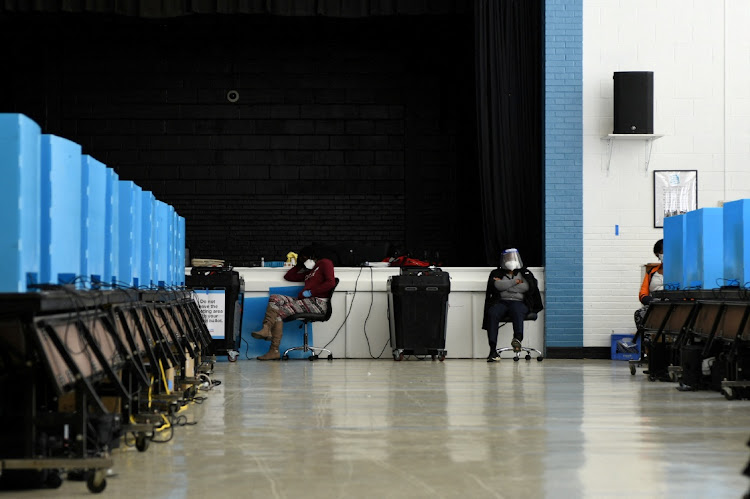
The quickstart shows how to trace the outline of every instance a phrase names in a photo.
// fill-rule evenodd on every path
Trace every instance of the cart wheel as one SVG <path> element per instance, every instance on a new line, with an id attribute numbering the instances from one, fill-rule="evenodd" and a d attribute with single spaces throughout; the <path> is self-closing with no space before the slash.
<path id="1" fill-rule="evenodd" d="M 105 472 L 102 470 L 93 470 L 88 474 L 87 483 L 87 487 L 91 493 L 100 493 L 105 490 L 107 484 L 105 476 Z"/>
<path id="2" fill-rule="evenodd" d="M 47 474 L 45 478 L 45 484 L 48 488 L 57 489 L 62 485 L 63 481 L 58 471 L 54 470 L 48 470 Z"/>
<path id="3" fill-rule="evenodd" d="M 394 357 L 394 361 L 403 361 L 404 357 L 403 351 L 398 353 L 394 352 L 393 357 Z"/>
<path id="4" fill-rule="evenodd" d="M 671 371 L 669 373 L 669 377 L 670 381 L 675 382 L 677 381 L 677 376 L 675 372 Z"/>
<path id="5" fill-rule="evenodd" d="M 636 366 L 634 364 L 630 364 L 629 369 L 630 369 L 630 373 L 631 375 L 635 375 L 636 373 Z"/>
<path id="6" fill-rule="evenodd" d="M 228 358 L 229 362 L 236 362 L 238 358 L 239 352 L 230 350 L 229 352 L 228 350 Z"/>
<path id="7" fill-rule="evenodd" d="M 520 361 L 519 360 L 519 357 L 518 356 L 514 356 L 513 360 L 516 362 Z"/>
<path id="8" fill-rule="evenodd" d="M 539 356 L 538 356 L 536 360 L 539 362 L 543 361 L 544 359 L 545 358 L 541 355 Z"/>
<path id="9" fill-rule="evenodd" d="M 307 358 L 311 361 L 315 361 L 318 357 L 318 355 L 314 355 L 314 354 L 308 357 L 310 358 Z"/>
<path id="10" fill-rule="evenodd" d="M 525 360 L 529 361 L 530 359 L 531 361 L 531 357 L 530 354 L 528 354 L 525 356 Z"/>
<path id="11" fill-rule="evenodd" d="M 285 354 L 282 356 L 282 360 L 289 360 L 289 358 L 288 354 Z"/>
<path id="12" fill-rule="evenodd" d="M 141 452 L 145 452 L 148 448 L 150 443 L 150 439 L 146 437 L 144 433 L 138 433 L 136 436 L 136 440 L 135 445 L 137 450 Z"/>
<path id="13" fill-rule="evenodd" d="M 329 354 L 327 358 L 330 361 L 334 360 L 333 359 L 333 354 Z"/>
<path id="14" fill-rule="evenodd" d="M 445 356 L 446 355 L 443 354 L 439 355 L 438 359 L 441 363 L 442 362 L 445 360 Z"/>

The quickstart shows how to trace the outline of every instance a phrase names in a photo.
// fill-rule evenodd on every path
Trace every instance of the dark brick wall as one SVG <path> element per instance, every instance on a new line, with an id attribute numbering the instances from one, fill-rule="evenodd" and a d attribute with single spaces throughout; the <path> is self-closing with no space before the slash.
<path id="1" fill-rule="evenodd" d="M 236 266 L 283 258 L 288 251 L 312 242 L 330 245 L 397 243 L 422 256 L 424 250 L 439 251 L 444 264 L 472 264 L 460 255 L 480 251 L 474 157 L 473 80 L 470 19 L 459 16 L 394 17 L 367 20 L 249 16 L 196 16 L 157 22 L 96 16 L 53 16 L 36 14 L 0 19 L 3 40 L 19 48 L 2 56 L 4 65 L 11 70 L 10 89 L 0 100 L 0 110 L 25 113 L 37 121 L 45 131 L 79 142 L 87 152 L 173 206 L 187 220 L 187 243 L 193 257 L 224 258 Z M 230 89 L 239 92 L 237 103 L 227 100 Z"/>

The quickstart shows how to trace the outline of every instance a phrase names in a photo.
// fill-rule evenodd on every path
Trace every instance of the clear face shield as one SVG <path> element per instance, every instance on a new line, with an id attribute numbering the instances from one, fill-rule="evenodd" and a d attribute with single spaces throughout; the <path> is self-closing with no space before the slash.
<path id="1" fill-rule="evenodd" d="M 523 267 L 523 264 L 521 259 L 520 254 L 517 249 L 513 248 L 508 249 L 503 251 L 501 257 L 501 265 L 503 268 L 511 271 L 519 269 Z"/>

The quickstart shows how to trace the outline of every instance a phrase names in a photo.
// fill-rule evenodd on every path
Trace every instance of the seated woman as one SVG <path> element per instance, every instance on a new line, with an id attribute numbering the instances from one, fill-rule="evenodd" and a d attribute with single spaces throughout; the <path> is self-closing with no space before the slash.
<path id="1" fill-rule="evenodd" d="M 634 319 L 636 327 L 640 328 L 644 318 L 650 302 L 654 299 L 652 293 L 658 290 L 663 290 L 663 238 L 654 243 L 653 251 L 660 263 L 647 272 L 642 283 L 639 293 L 639 300 L 643 306 L 634 313 Z"/>
<path id="2" fill-rule="evenodd" d="M 494 362 L 499 356 L 497 352 L 497 339 L 500 322 L 504 317 L 509 316 L 512 322 L 514 334 L 511 343 L 512 348 L 516 352 L 521 350 L 523 335 L 524 320 L 529 310 L 536 312 L 541 310 L 541 299 L 536 278 L 530 270 L 524 267 L 518 250 L 513 248 L 502 251 L 500 267 L 492 271 L 488 279 L 484 309 L 484 316 L 482 328 L 486 330 L 490 349 L 487 361 Z"/>
<path id="3" fill-rule="evenodd" d="M 252 337 L 272 342 L 266 354 L 257 357 L 258 360 L 280 360 L 279 347 L 283 332 L 283 319 L 292 315 L 305 312 L 318 313 L 323 313 L 327 310 L 329 293 L 335 286 L 334 266 L 332 260 L 325 258 L 319 258 L 314 247 L 305 247 L 299 254 L 298 264 L 291 268 L 284 276 L 286 280 L 294 282 L 304 282 L 304 287 L 296 298 L 283 295 L 274 294 L 269 297 L 269 301 L 261 329 L 251 333 Z"/>

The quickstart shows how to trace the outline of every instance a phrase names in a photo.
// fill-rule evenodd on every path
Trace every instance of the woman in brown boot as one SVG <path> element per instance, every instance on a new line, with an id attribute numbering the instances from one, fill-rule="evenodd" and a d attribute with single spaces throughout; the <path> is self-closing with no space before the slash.
<path id="1" fill-rule="evenodd" d="M 324 313 L 328 306 L 328 295 L 335 286 L 334 264 L 330 259 L 318 258 L 314 249 L 306 246 L 300 253 L 298 264 L 290 269 L 283 277 L 289 281 L 306 283 L 297 298 L 275 294 L 270 296 L 262 328 L 258 331 L 250 333 L 253 337 L 271 342 L 269 350 L 266 354 L 257 357 L 258 360 L 280 360 L 279 347 L 283 333 L 283 319 L 294 314 L 306 312 L 317 313 Z"/>

